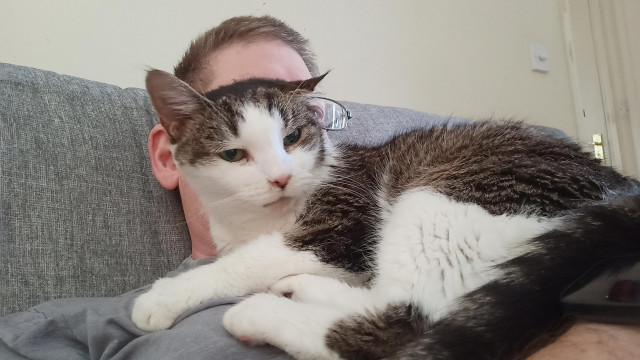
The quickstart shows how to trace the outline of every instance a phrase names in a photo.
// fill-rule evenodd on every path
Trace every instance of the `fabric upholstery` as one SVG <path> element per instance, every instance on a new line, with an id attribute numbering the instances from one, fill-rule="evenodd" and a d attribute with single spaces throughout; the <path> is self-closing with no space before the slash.
<path id="1" fill-rule="evenodd" d="M 115 295 L 141 286 L 177 266 L 190 252 L 187 229 L 177 193 L 162 189 L 151 173 L 146 147 L 148 132 L 155 123 L 154 113 L 145 92 L 140 89 L 126 89 L 30 68 L 1 64 L 0 69 L 0 208 L 0 284 L 1 314 L 14 312 L 52 298 Z"/>

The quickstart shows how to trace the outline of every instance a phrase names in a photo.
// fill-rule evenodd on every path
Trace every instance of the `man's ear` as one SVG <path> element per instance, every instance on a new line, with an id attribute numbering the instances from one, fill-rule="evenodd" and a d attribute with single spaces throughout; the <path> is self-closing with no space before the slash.
<path id="1" fill-rule="evenodd" d="M 159 183 L 166 189 L 172 190 L 178 187 L 179 181 L 180 173 L 176 166 L 171 152 L 169 146 L 171 142 L 168 134 L 162 125 L 158 124 L 150 132 L 148 140 L 148 150 L 151 161 L 152 171 Z"/>
<path id="2" fill-rule="evenodd" d="M 204 114 L 208 105 L 208 100 L 190 87 L 190 86 L 173 75 L 160 70 L 151 70 L 147 72 L 146 83 L 146 87 L 153 105 L 159 117 L 161 123 L 169 137 L 172 143 L 180 142 L 191 130 L 193 126 L 194 119 Z"/>

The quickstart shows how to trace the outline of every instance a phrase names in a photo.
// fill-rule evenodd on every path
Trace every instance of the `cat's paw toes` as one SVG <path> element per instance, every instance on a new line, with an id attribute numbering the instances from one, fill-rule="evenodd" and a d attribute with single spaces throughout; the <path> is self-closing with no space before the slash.
<path id="1" fill-rule="evenodd" d="M 134 324 L 142 330 L 149 331 L 155 331 L 167 329 L 171 327 L 177 318 L 184 310 L 184 304 L 181 303 L 180 297 L 175 295 L 175 291 L 168 291 L 173 288 L 170 283 L 170 279 L 159 279 L 152 287 L 149 291 L 136 298 L 133 305 L 131 317 Z"/>
<path id="2" fill-rule="evenodd" d="M 286 297 L 298 302 L 304 302 L 305 299 L 309 297 L 308 291 L 305 291 L 305 280 L 310 280 L 313 275 L 303 274 L 286 277 L 278 281 L 269 287 L 269 291 L 274 294 L 279 296 Z"/>
<path id="3" fill-rule="evenodd" d="M 227 331 L 239 340 L 245 342 L 255 345 L 269 343 L 269 336 L 274 336 L 281 325 L 277 318 L 281 311 L 281 300 L 286 300 L 270 294 L 256 294 L 236 305 L 226 312 L 223 319 L 223 324 Z"/>
<path id="4" fill-rule="evenodd" d="M 270 291 L 274 294 L 285 297 L 297 302 L 316 303 L 325 303 L 330 300 L 333 296 L 339 295 L 340 288 L 349 286 L 336 279 L 307 274 L 301 274 L 284 278 L 276 282 L 270 287 Z"/>

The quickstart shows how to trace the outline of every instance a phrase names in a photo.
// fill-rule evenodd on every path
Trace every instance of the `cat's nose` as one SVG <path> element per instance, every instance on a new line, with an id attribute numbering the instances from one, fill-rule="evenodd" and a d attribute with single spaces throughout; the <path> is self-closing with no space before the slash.
<path id="1" fill-rule="evenodd" d="M 291 178 L 291 174 L 283 174 L 271 180 L 269 180 L 269 183 L 280 188 L 284 190 L 288 183 Z"/>

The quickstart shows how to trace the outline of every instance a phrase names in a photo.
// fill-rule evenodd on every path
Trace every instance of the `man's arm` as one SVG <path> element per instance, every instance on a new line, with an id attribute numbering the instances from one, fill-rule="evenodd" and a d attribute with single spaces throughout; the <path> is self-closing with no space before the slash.
<path id="1" fill-rule="evenodd" d="M 551 344 L 536 353 L 527 359 L 532 360 L 613 360 L 640 359 L 640 327 L 634 326 L 603 324 L 596 323 L 578 322 Z"/>

